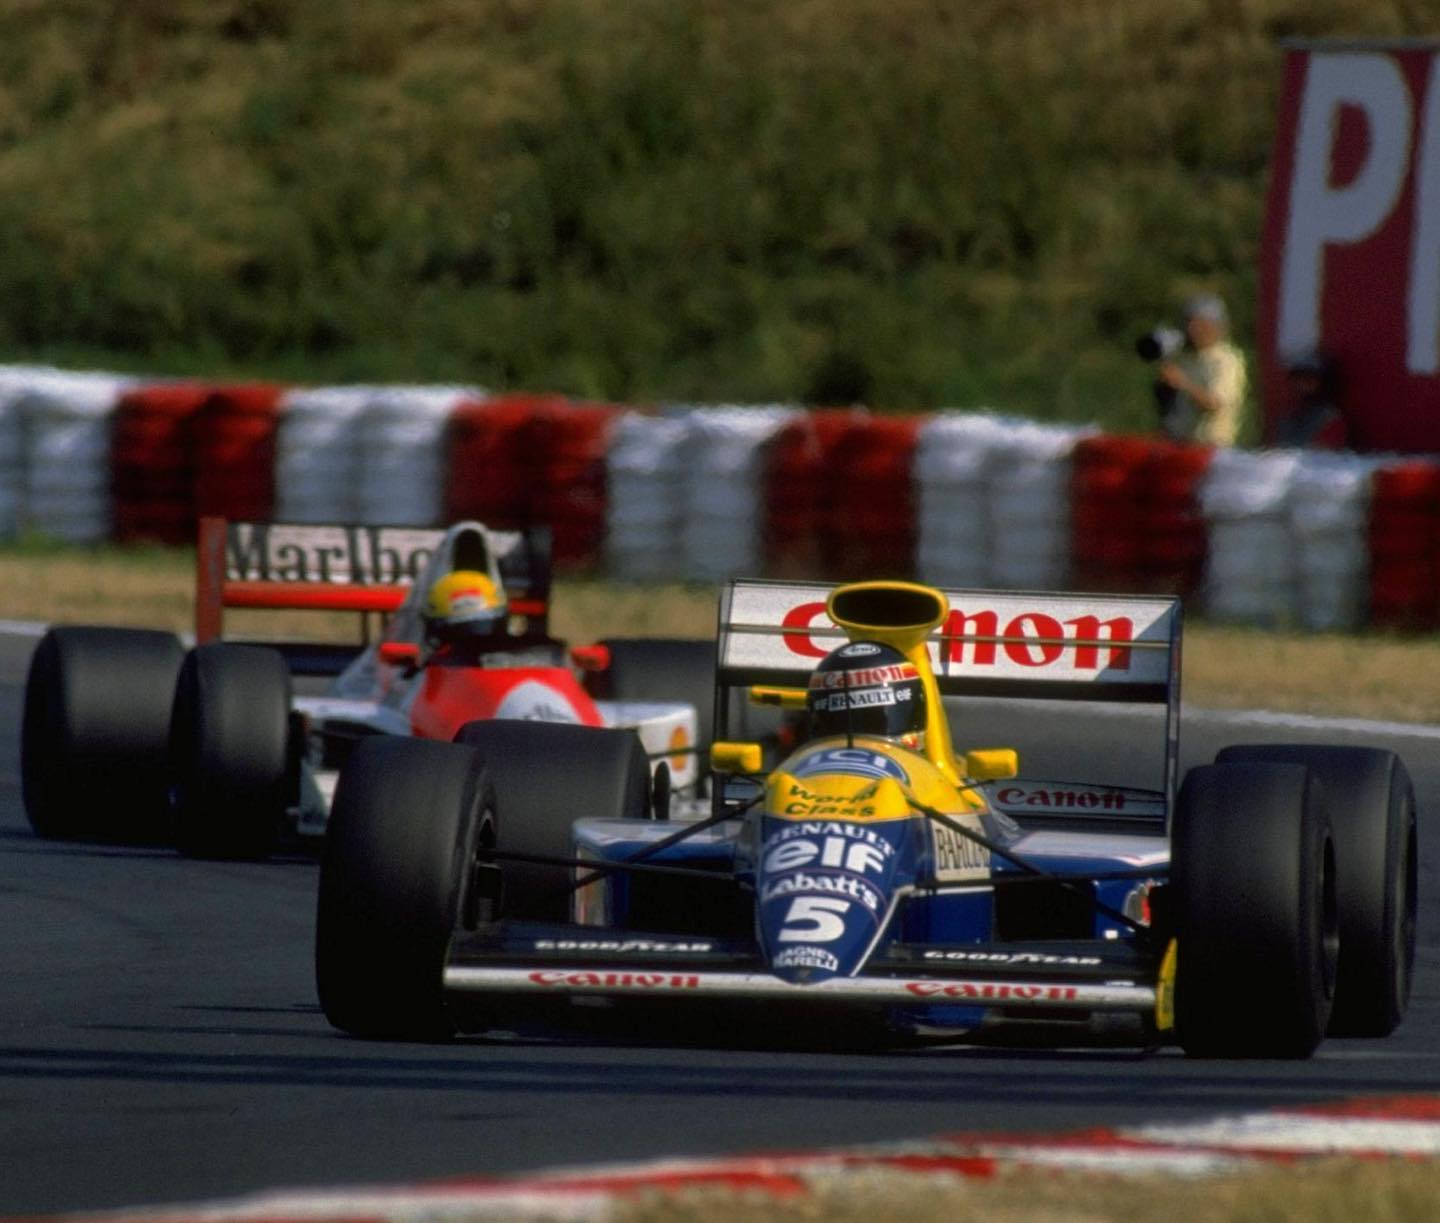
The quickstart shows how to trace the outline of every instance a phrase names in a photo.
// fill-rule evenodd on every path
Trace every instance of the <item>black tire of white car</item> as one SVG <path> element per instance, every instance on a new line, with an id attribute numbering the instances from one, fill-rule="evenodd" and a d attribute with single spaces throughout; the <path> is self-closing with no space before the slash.
<path id="1" fill-rule="evenodd" d="M 320 872 L 315 949 L 316 982 L 321 1006 L 332 1025 L 354 1035 L 373 1039 L 446 1040 L 456 1028 L 446 1008 L 443 975 L 449 940 L 468 914 L 479 849 L 493 826 L 494 798 L 480 754 L 461 745 L 378 735 L 358 742 L 341 772 L 328 825 Z"/>
<path id="2" fill-rule="evenodd" d="M 1175 995 L 1178 1043 L 1192 1056 L 1304 1058 L 1310 1056 L 1325 1034 L 1333 1001 L 1339 934 L 1333 844 L 1319 781 L 1301 765 L 1257 762 L 1198 766 L 1188 773 L 1177 800 L 1172 829 L 1172 880 L 1178 956 Z"/>
<path id="3" fill-rule="evenodd" d="M 272 851 L 289 801 L 293 781 L 289 755 L 291 680 L 284 658 L 276 651 L 263 647 L 217 642 L 196 647 L 186 656 L 176 687 L 170 739 L 174 836 L 181 853 L 204 858 L 260 858 Z"/>
<path id="4" fill-rule="evenodd" d="M 35 649 L 28 672 L 21 735 L 21 769 L 24 804 L 32 827 L 39 836 L 54 838 L 93 836 L 113 840 L 154 840 L 166 834 L 167 748 L 172 698 L 184 651 L 175 635 L 155 630 L 73 626 L 49 629 Z"/>
<path id="5" fill-rule="evenodd" d="M 487 762 L 496 797 L 495 849 L 502 851 L 565 858 L 574 855 L 572 823 L 582 817 L 645 819 L 649 816 L 650 770 L 643 747 L 633 731 L 564 724 L 523 721 L 474 721 L 461 728 L 455 741 L 478 749 Z M 502 909 L 507 916 L 566 921 L 571 908 L 567 887 L 574 877 L 572 868 L 503 860 L 498 859 L 503 879 Z"/>
<path id="6" fill-rule="evenodd" d="M 1328 1035 L 1378 1038 L 1389 1035 L 1403 1018 L 1410 996 L 1416 941 L 1418 843 L 1414 787 L 1404 763 L 1393 752 L 1363 747 L 1284 744 L 1233 746 L 1220 751 L 1216 762 L 1269 761 L 1303 764 L 1321 781 L 1335 842 L 1341 938 L 1336 994 Z"/>
<path id="7" fill-rule="evenodd" d="M 587 675 L 587 685 L 593 696 L 618 701 L 688 702 L 696 707 L 699 745 L 707 748 L 712 739 L 715 695 L 715 642 L 696 639 L 629 638 L 625 639 L 607 639 L 599 643 L 608 650 L 610 662 L 606 670 Z"/>

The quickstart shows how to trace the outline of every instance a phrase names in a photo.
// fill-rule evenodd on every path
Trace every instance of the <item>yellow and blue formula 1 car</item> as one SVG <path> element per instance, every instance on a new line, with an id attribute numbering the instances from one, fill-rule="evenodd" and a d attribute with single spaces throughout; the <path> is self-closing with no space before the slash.
<path id="1" fill-rule="evenodd" d="M 1394 754 L 1358 747 L 1231 747 L 1177 784 L 1181 608 L 1175 599 L 935 589 L 896 581 L 822 586 L 737 580 L 723 592 L 717 646 L 716 728 L 735 725 L 737 698 L 803 712 L 803 740 L 767 769 L 765 744 L 724 738 L 711 751 L 717 780 L 709 816 L 635 821 L 600 810 L 555 810 L 542 839 L 533 820 L 519 849 L 488 781 L 483 749 L 399 738 L 360 744 L 341 775 L 320 879 L 317 980 L 325 1013 L 339 1029 L 374 1037 L 436 1037 L 511 1025 L 531 1011 L 673 1005 L 677 1013 L 820 1017 L 816 1032 L 852 1027 L 892 1034 L 1079 1042 L 1118 1035 L 1146 1046 L 1173 1041 L 1194 1055 L 1306 1057 L 1326 1034 L 1386 1035 L 1403 1017 L 1415 945 L 1416 817 L 1412 785 Z M 1022 777 L 1013 749 L 954 750 L 942 698 L 972 696 L 1144 702 L 1163 715 L 1164 779 L 1154 791 Z M 584 770 L 586 762 L 537 758 L 533 767 Z"/>

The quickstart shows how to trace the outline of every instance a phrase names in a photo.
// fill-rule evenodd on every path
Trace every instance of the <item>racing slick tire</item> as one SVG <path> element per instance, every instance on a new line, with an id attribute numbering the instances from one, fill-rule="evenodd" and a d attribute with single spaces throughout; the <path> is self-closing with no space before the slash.
<path id="1" fill-rule="evenodd" d="M 315 947 L 316 982 L 322 1009 L 332 1025 L 352 1035 L 374 1039 L 443 1040 L 454 1035 L 455 1025 L 447 1010 L 444 985 L 445 958 L 452 933 L 471 920 L 480 846 L 488 841 L 494 818 L 494 796 L 478 752 L 452 743 L 375 735 L 361 740 L 345 763 L 338 782 L 321 860 Z"/>
<path id="2" fill-rule="evenodd" d="M 716 642 L 707 639 L 619 638 L 600 641 L 609 652 L 610 664 L 607 670 L 586 674 L 587 691 L 598 699 L 691 703 L 696 708 L 700 774 L 702 779 L 709 775 L 708 748 L 715 738 L 716 676 L 715 672 Z M 730 727 L 723 733 L 745 739 L 772 740 L 780 735 L 785 716 L 778 709 L 753 707 L 743 700 L 731 702 Z"/>
<path id="3" fill-rule="evenodd" d="M 68 625 L 46 631 L 32 656 L 27 677 L 21 733 L 21 773 L 23 800 L 29 821 L 36 834 L 49 838 L 92 836 L 120 840 L 156 840 L 164 835 L 168 783 L 167 752 L 171 703 L 184 652 L 176 635 L 160 631 Z"/>
<path id="4" fill-rule="evenodd" d="M 1416 943 L 1418 842 L 1414 787 L 1405 765 L 1394 752 L 1363 747 L 1280 744 L 1233 746 L 1220 751 L 1216 761 L 1268 761 L 1303 764 L 1322 784 L 1335 843 L 1340 926 L 1340 952 L 1335 1001 L 1327 1034 L 1335 1036 L 1382 1037 L 1391 1033 L 1403 1018 L 1410 996 Z"/>
<path id="5" fill-rule="evenodd" d="M 496 797 L 495 849 L 502 851 L 565 858 L 573 857 L 572 822 L 581 817 L 644 819 L 649 816 L 650 774 L 648 760 L 637 735 L 630 731 L 557 723 L 493 720 L 467 723 L 458 733 L 455 741 L 478 749 L 487 762 Z M 502 908 L 508 915 L 532 919 L 567 920 L 573 868 L 505 860 L 498 859 L 503 881 Z"/>
<path id="6" fill-rule="evenodd" d="M 282 654 L 263 647 L 214 642 L 191 649 L 184 661 L 176 687 L 170 739 L 174 840 L 183 854 L 205 858 L 259 858 L 273 850 L 295 781 L 290 758 L 291 676 Z"/>
<path id="7" fill-rule="evenodd" d="M 1171 872 L 1178 953 L 1175 992 L 1176 1037 L 1188 1055 L 1209 1057 L 1308 1058 L 1324 1036 L 1332 1007 L 1340 938 L 1334 848 L 1319 781 L 1301 765 L 1261 762 L 1229 762 L 1190 769 L 1180 792 L 1173 821 Z"/>

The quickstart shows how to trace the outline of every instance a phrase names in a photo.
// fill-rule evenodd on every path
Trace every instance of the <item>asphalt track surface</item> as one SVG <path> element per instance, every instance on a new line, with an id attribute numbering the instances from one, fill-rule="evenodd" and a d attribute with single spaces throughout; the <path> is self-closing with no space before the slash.
<path id="1" fill-rule="evenodd" d="M 1421 941 L 1414 1000 L 1406 1023 L 1387 1041 L 1328 1041 L 1310 1062 L 1196 1063 L 1171 1050 L 1148 1056 L 1124 1050 L 1009 1052 L 957 1048 L 893 1054 L 807 1053 L 688 1047 L 661 1039 L 540 1042 L 469 1040 L 447 1045 L 364 1043 L 331 1031 L 315 1001 L 311 962 L 316 866 L 308 860 L 230 865 L 183 860 L 169 851 L 40 841 L 31 834 L 20 807 L 17 714 L 31 639 L 0 636 L 0 1216 L 182 1202 L 271 1188 L 380 1183 L 526 1171 L 544 1167 L 894 1140 L 973 1130 L 1038 1130 L 1190 1118 L 1368 1094 L 1440 1091 L 1440 767 L 1440 734 L 1426 728 L 1324 729 L 1197 713 L 1181 735 L 1184 763 L 1205 762 L 1223 743 L 1271 740 L 1365 742 L 1399 749 L 1416 778 L 1422 820 Z M 971 706 L 954 718 L 960 743 L 1016 745 L 1029 774 L 1143 782 L 1158 731 L 1137 718 L 1047 706 L 1024 713 Z"/>

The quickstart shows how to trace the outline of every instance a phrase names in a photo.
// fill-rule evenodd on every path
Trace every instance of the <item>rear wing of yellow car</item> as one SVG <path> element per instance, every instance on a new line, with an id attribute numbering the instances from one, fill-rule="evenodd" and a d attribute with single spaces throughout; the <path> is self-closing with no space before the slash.
<path id="1" fill-rule="evenodd" d="M 941 695 L 1138 703 L 1164 708 L 1166 715 L 1165 789 L 1173 795 L 1177 759 L 1182 614 L 1180 601 L 1173 597 L 938 588 L 949 603 L 948 615 L 928 634 L 927 649 Z M 717 727 L 727 726 L 729 693 L 735 688 L 756 685 L 803 686 L 821 658 L 847 638 L 826 613 L 832 584 L 736 579 L 721 591 L 717 639 Z"/>

